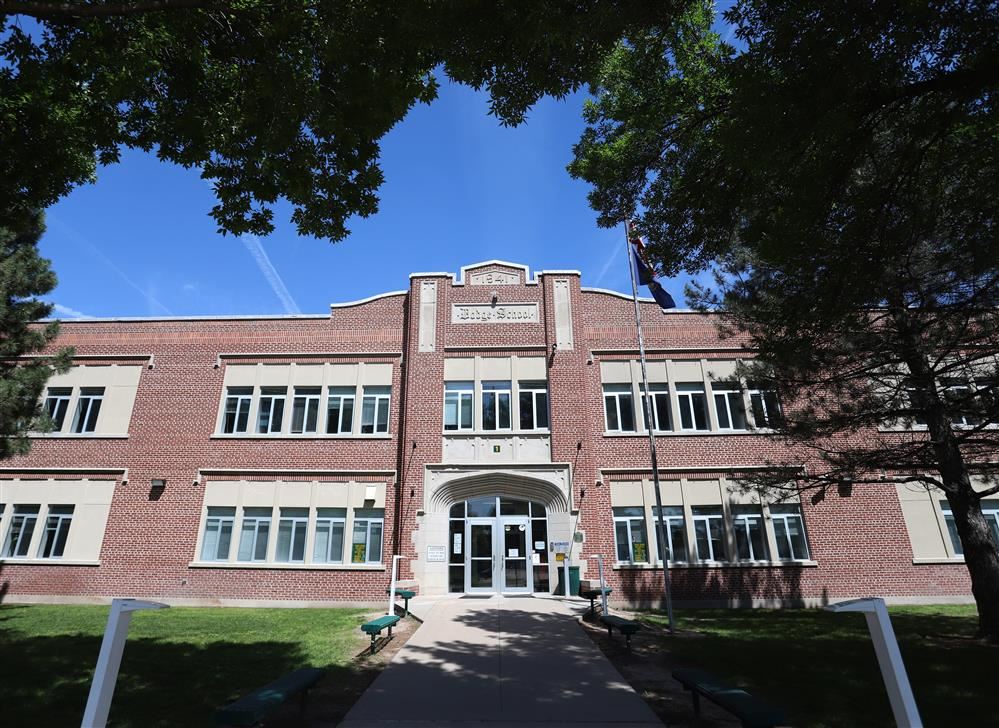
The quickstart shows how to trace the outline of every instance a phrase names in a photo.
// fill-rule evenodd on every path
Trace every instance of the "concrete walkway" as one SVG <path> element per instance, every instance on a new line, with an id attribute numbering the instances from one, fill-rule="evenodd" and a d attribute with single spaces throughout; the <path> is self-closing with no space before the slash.
<path id="1" fill-rule="evenodd" d="M 437 601 L 424 616 L 425 622 L 345 717 L 342 728 L 372 728 L 390 726 L 575 726 L 583 725 L 662 726 L 658 719 L 575 622 L 575 608 L 553 598 L 497 597 L 486 598 L 454 598 Z"/>

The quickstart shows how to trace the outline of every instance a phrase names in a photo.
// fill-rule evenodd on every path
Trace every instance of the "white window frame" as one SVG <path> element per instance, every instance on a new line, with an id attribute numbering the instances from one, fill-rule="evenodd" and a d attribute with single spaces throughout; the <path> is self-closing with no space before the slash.
<path id="1" fill-rule="evenodd" d="M 712 390 L 719 431 L 746 431 L 748 427 L 748 419 L 745 411 L 745 407 L 741 386 L 737 383 L 729 382 L 712 383 Z M 741 417 L 742 427 L 736 427 L 736 413 Z M 729 423 L 726 427 L 722 425 L 723 419 Z"/>
<path id="2" fill-rule="evenodd" d="M 671 558 L 667 562 L 674 563 L 688 563 L 686 524 L 682 506 L 663 506 L 664 511 L 673 508 L 679 508 L 679 515 L 666 513 L 663 525 Z M 653 506 L 652 511 L 652 529 L 656 545 L 656 552 L 660 561 L 664 561 L 659 542 L 659 535 L 660 521 L 657 508 Z M 679 552 L 681 558 L 677 558 L 677 550 L 674 544 L 672 528 L 678 524 L 683 536 L 683 547 Z"/>
<path id="3" fill-rule="evenodd" d="M 208 507 L 203 532 L 199 560 L 207 562 L 225 562 L 230 560 L 236 533 L 235 520 L 236 507 Z M 229 525 L 229 543 L 224 556 L 218 557 L 220 540 L 225 525 Z M 205 551 L 208 544 L 209 533 L 214 530 L 216 534 L 214 554 L 211 558 L 206 558 Z M 214 515 L 213 510 L 217 511 Z"/>
<path id="4" fill-rule="evenodd" d="M 750 402 L 750 412 L 747 414 L 751 415 L 753 423 L 756 429 L 775 429 L 774 424 L 774 418 L 781 419 L 783 418 L 782 408 L 777 393 L 775 389 L 765 389 L 757 387 L 751 387 L 746 391 Z M 763 414 L 763 423 L 757 420 L 755 402 L 754 398 L 758 398 L 759 403 L 759 407 Z M 776 412 L 771 413 L 767 401 L 767 396 L 772 396 L 776 410 Z"/>
<path id="5" fill-rule="evenodd" d="M 289 426 L 291 434 L 317 434 L 319 429 L 320 415 L 320 404 L 322 397 L 322 388 L 318 386 L 299 386 L 294 388 L 294 395 Z M 296 414 L 299 410 L 300 406 L 302 415 L 300 430 L 296 428 Z M 310 428 L 310 419 L 314 419 Z"/>
<path id="6" fill-rule="evenodd" d="M 356 405 L 356 388 L 344 386 L 329 386 L 327 394 L 326 419 L 326 434 L 352 434 L 354 424 Z M 336 422 L 333 422 L 333 402 L 338 403 Z M 349 415 L 345 423 L 344 420 L 348 401 L 349 403 Z M 330 429 L 334 423 L 335 427 Z"/>
<path id="7" fill-rule="evenodd" d="M 726 553 L 715 554 L 714 540 L 711 536 L 711 522 L 716 522 L 721 530 L 721 550 L 727 551 L 725 540 L 725 526 L 723 509 L 719 506 L 717 512 L 705 513 L 696 513 L 697 508 L 715 508 L 715 506 L 693 506 L 692 511 L 692 529 L 694 537 L 694 554 L 698 562 L 719 563 L 726 561 Z M 709 551 L 708 558 L 704 558 L 700 552 L 700 545 L 697 536 L 697 530 L 700 523 L 704 524 L 705 531 L 707 538 L 707 546 Z M 724 558 L 717 558 L 720 555 Z"/>
<path id="8" fill-rule="evenodd" d="M 769 506 L 770 521 L 772 525 L 777 551 L 774 555 L 775 559 L 782 561 L 806 561 L 810 559 L 810 548 L 799 503 L 786 503 L 784 504 L 773 504 Z M 801 558 L 795 554 L 794 543 L 790 536 L 789 522 L 793 519 L 797 520 L 805 553 Z M 776 527 L 777 521 L 782 521 L 784 525 L 784 542 L 792 558 L 787 558 L 780 555 L 782 538 Z M 796 508 L 794 512 L 780 512 L 782 508 Z"/>
<path id="9" fill-rule="evenodd" d="M 305 563 L 307 551 L 308 529 L 311 514 L 309 507 L 280 507 L 274 559 L 276 563 Z M 286 526 L 290 528 L 287 552 L 282 551 L 281 537 L 282 529 Z M 296 537 L 301 533 L 301 539 L 302 551 L 301 558 L 294 558 Z M 305 515 L 300 515 L 292 511 L 304 511 Z"/>
<path id="10" fill-rule="evenodd" d="M 37 525 L 41 508 L 40 504 L 13 504 L 12 515 L 4 538 L 3 549 L 0 556 L 6 559 L 29 559 L 29 550 Z M 20 520 L 20 525 L 16 540 L 13 540 L 15 524 Z M 22 549 L 24 553 L 18 554 Z"/>
<path id="11" fill-rule="evenodd" d="M 381 564 L 384 548 L 384 512 L 379 509 L 375 509 L 382 512 L 381 516 L 374 515 L 364 510 L 355 511 L 354 519 L 351 529 L 350 552 L 350 563 L 363 564 Z M 355 540 L 355 535 L 360 525 L 364 530 L 364 560 L 354 560 L 355 545 L 359 545 Z M 372 559 L 372 546 L 376 542 L 378 546 L 378 559 Z M 373 535 L 373 529 L 377 525 L 379 534 L 376 539 Z"/>
<path id="12" fill-rule="evenodd" d="M 246 434 L 250 427 L 249 416 L 254 393 L 253 387 L 247 386 L 229 386 L 226 390 L 222 405 L 222 411 L 219 424 L 219 433 L 224 434 Z M 229 410 L 230 402 L 234 402 L 233 417 L 233 429 L 226 429 L 227 417 Z M 245 422 L 242 429 L 239 428 L 240 419 L 244 416 L 245 411 Z"/>
<path id="13" fill-rule="evenodd" d="M 42 529 L 40 541 L 37 553 L 37 559 L 61 559 L 64 555 L 75 510 L 75 504 L 49 504 L 47 508 L 45 521 Z M 59 542 L 60 534 L 65 527 L 65 532 L 60 553 L 54 553 Z M 54 513 L 52 509 L 65 509 L 69 509 L 69 513 Z M 50 553 L 45 554 L 47 545 Z"/>
<path id="14" fill-rule="evenodd" d="M 475 408 L 474 403 L 474 381 L 452 381 L 445 382 L 443 427 L 445 432 L 473 431 L 474 427 Z M 448 418 L 448 407 L 454 407 L 454 426 L 449 427 Z M 466 404 L 468 418 L 466 423 L 462 415 Z"/>
<path id="15" fill-rule="evenodd" d="M 342 564 L 344 559 L 344 550 L 346 543 L 346 509 L 340 508 L 319 508 L 316 512 L 315 541 L 313 551 L 312 563 L 321 564 Z M 319 547 L 319 536 L 320 530 L 328 527 L 329 536 L 327 543 L 327 547 L 322 559 L 317 558 Z M 333 554 L 333 536 L 334 530 L 338 525 L 340 530 L 340 545 L 339 554 Z M 337 515 L 330 515 L 330 512 L 336 512 Z"/>
<path id="16" fill-rule="evenodd" d="M 106 391 L 106 387 L 81 387 L 76 409 L 72 423 L 71 430 L 74 434 L 86 434 L 96 432 L 99 418 Z"/>
<path id="17" fill-rule="evenodd" d="M 757 506 L 749 506 L 756 509 L 751 512 L 744 512 L 740 510 L 735 510 L 746 506 L 733 506 L 731 515 L 735 549 L 736 553 L 734 555 L 739 561 L 752 562 L 768 560 L 767 533 L 761 507 Z M 764 553 L 756 554 L 752 537 L 752 528 L 753 522 L 759 528 L 760 538 L 760 547 Z M 743 558 L 739 551 L 739 536 L 740 532 L 745 539 L 749 549 L 749 558 Z"/>
<path id="18" fill-rule="evenodd" d="M 677 382 L 675 386 L 680 416 L 678 424 L 680 432 L 705 432 L 711 429 L 706 390 L 703 382 Z M 704 428 L 697 427 L 696 409 L 694 404 L 695 398 L 699 395 L 704 406 L 701 410 L 704 420 Z M 685 412 L 690 416 L 691 427 L 686 427 L 683 422 L 683 416 Z"/>
<path id="19" fill-rule="evenodd" d="M 389 432 L 389 428 L 391 413 L 391 387 L 387 385 L 379 385 L 377 386 L 364 386 L 363 393 L 361 415 L 360 433 L 369 435 L 376 434 L 385 434 Z M 382 424 L 381 416 L 384 412 L 384 424 Z M 368 420 L 369 411 L 371 415 L 371 421 Z M 365 430 L 370 427 L 370 431 Z"/>
<path id="20" fill-rule="evenodd" d="M 637 424 L 634 408 L 634 394 L 630 384 L 605 383 L 603 387 L 605 426 L 605 432 L 636 432 Z M 624 429 L 622 414 L 625 410 L 622 402 L 626 398 L 630 408 L 631 424 L 631 429 Z M 616 427 L 611 427 L 609 414 L 612 410 L 617 420 Z"/>
<path id="21" fill-rule="evenodd" d="M 650 404 L 651 412 L 655 425 L 654 432 L 665 432 L 672 431 L 672 416 L 670 402 L 669 383 L 657 383 L 651 382 L 649 386 L 651 395 Z M 646 419 L 645 400 L 647 396 L 643 382 L 639 386 L 642 410 L 641 415 L 645 430 L 648 431 L 648 423 Z M 665 398 L 665 412 L 659 406 L 659 402 L 661 398 Z M 662 427 L 664 419 L 667 426 Z"/>
<path id="22" fill-rule="evenodd" d="M 547 383 L 540 381 L 518 381 L 518 424 L 521 431 L 546 431 L 550 429 L 550 423 L 549 400 Z M 530 403 L 531 411 L 528 418 L 530 422 L 529 426 L 525 427 L 523 405 L 525 394 Z M 543 413 L 543 420 L 539 417 L 539 413 Z"/>
<path id="23" fill-rule="evenodd" d="M 511 431 L 513 421 L 512 382 L 505 380 L 482 381 L 480 386 L 481 394 L 481 402 L 480 411 L 482 432 Z M 494 427 L 488 427 L 486 422 L 488 403 L 491 398 L 494 411 Z M 500 400 L 505 397 L 507 405 L 506 410 L 508 420 L 503 427 L 501 420 L 501 413 Z"/>
<path id="24" fill-rule="evenodd" d="M 73 387 L 48 387 L 46 391 L 45 410 L 55 425 L 54 432 L 60 432 L 65 429 L 69 407 L 72 397 Z M 57 419 L 55 415 L 60 410 L 60 404 L 62 409 L 61 416 Z"/>
<path id="25" fill-rule="evenodd" d="M 258 434 L 278 434 L 282 432 L 287 412 L 287 387 L 262 387 L 260 393 L 258 403 L 257 425 L 256 430 Z M 279 401 L 281 402 L 280 413 L 275 424 L 275 404 Z M 265 415 L 265 402 L 268 406 Z M 266 417 L 266 423 L 261 421 Z"/>
<path id="26" fill-rule="evenodd" d="M 963 545 L 957 532 L 952 510 L 947 500 L 942 500 L 940 505 L 951 542 L 952 548 L 956 556 L 963 557 Z M 999 501 L 991 500 L 980 500 L 983 515 L 991 528 L 995 537 L 999 540 Z"/>
<path id="27" fill-rule="evenodd" d="M 247 511 L 254 510 L 269 510 L 265 507 L 260 508 L 244 506 L 239 526 L 239 536 L 236 557 L 237 561 L 243 563 L 264 563 L 268 561 L 268 552 L 271 536 L 273 517 L 273 509 L 270 509 L 268 515 L 247 515 Z M 252 534 L 249 552 L 250 559 L 243 559 L 240 555 L 243 550 L 243 540 L 247 527 L 251 523 Z M 258 550 L 258 543 L 261 538 L 261 531 L 266 524 L 266 532 L 263 536 L 264 542 L 264 555 L 262 559 L 255 556 Z"/>
<path id="28" fill-rule="evenodd" d="M 647 526 L 644 511 L 639 514 L 629 515 L 619 515 L 625 508 L 616 507 L 612 509 L 613 515 L 615 546 L 615 556 L 617 563 L 628 564 L 646 564 L 651 563 L 651 555 L 649 551 L 650 544 L 647 531 Z M 625 561 L 620 559 L 619 547 L 624 544 L 618 543 L 618 524 L 625 524 L 628 537 L 628 549 L 629 559 Z M 636 559 L 634 547 L 636 543 L 644 543 L 646 551 L 645 559 Z M 644 540 L 635 539 L 635 528 L 643 530 Z"/>

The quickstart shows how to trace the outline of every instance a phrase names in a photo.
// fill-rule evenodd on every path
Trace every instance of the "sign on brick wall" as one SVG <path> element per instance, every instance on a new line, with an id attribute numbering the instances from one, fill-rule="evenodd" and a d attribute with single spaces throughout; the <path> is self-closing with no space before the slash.
<path id="1" fill-rule="evenodd" d="M 538 306 L 534 303 L 527 304 L 469 304 L 463 305 L 455 304 L 452 309 L 452 323 L 537 323 L 539 319 Z"/>

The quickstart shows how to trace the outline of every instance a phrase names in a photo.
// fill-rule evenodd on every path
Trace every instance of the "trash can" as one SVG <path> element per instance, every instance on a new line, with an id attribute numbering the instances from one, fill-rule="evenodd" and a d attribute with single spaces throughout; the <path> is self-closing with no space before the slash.
<path id="1" fill-rule="evenodd" d="M 577 596 L 579 592 L 580 578 L 580 567 L 576 566 L 569 566 L 570 592 L 570 596 Z M 564 580 L 565 578 L 565 569 L 563 565 L 558 568 L 558 582 L 553 593 L 556 595 L 565 595 L 565 590 Z"/>

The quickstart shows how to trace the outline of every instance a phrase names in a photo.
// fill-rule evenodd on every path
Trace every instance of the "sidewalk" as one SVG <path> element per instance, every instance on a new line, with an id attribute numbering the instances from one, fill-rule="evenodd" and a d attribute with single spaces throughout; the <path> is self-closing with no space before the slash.
<path id="1" fill-rule="evenodd" d="M 349 712 L 342 728 L 372 728 L 390 726 L 549 726 L 569 725 L 662 726 L 655 714 L 631 688 L 576 623 L 574 610 L 559 600 L 524 597 L 458 598 L 440 600 L 421 617 L 426 621 Z"/>

